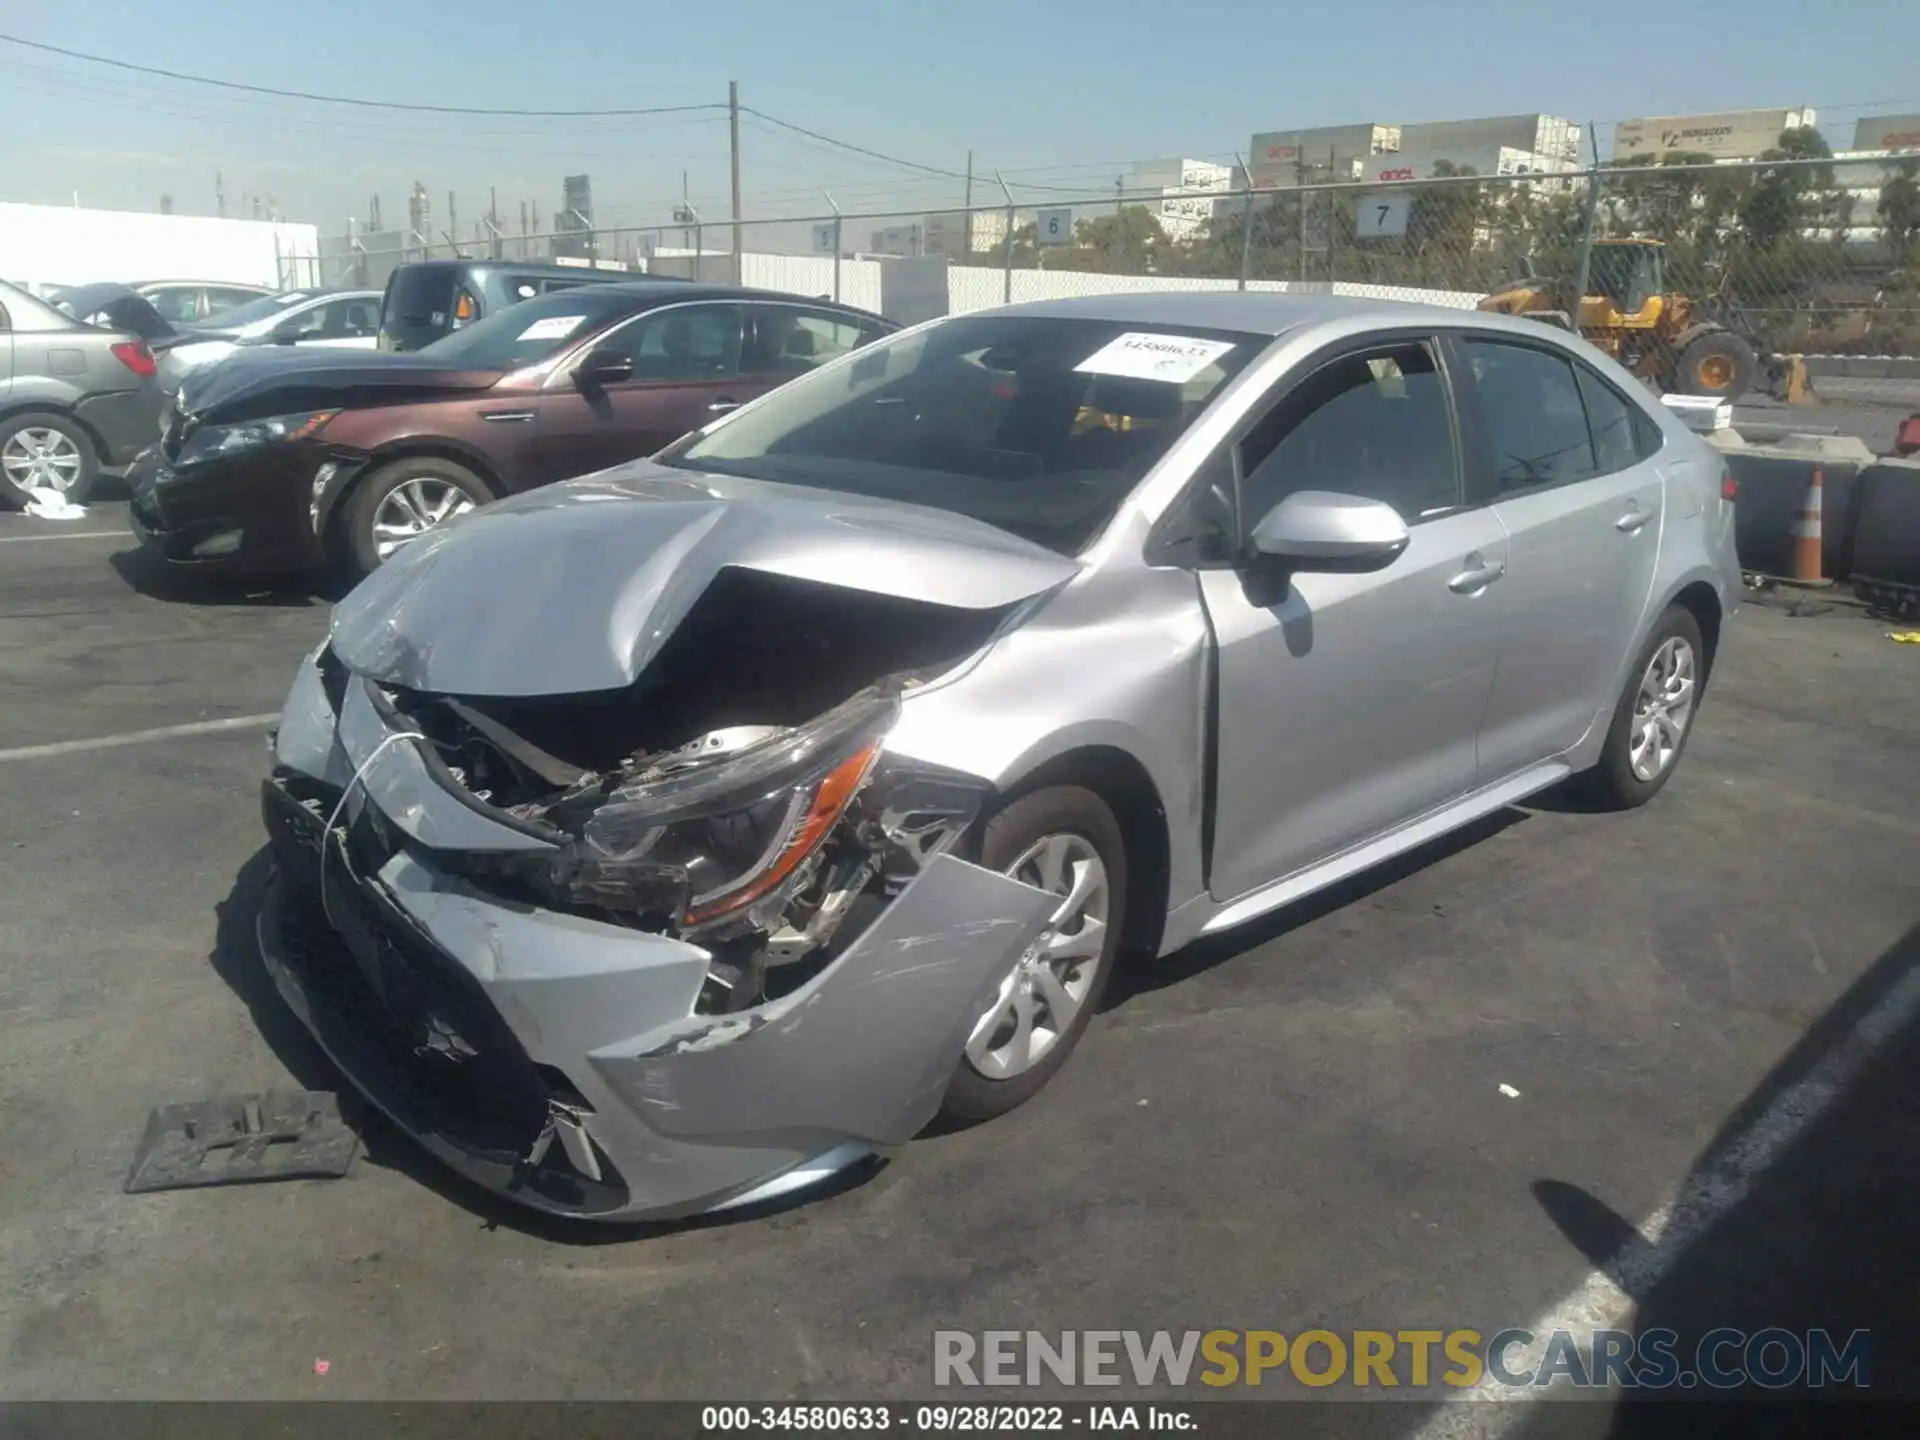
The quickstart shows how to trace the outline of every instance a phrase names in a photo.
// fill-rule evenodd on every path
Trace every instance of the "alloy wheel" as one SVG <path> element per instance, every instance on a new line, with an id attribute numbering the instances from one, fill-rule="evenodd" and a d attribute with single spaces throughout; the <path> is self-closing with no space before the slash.
<path id="1" fill-rule="evenodd" d="M 22 490 L 51 489 L 64 495 L 78 480 L 84 467 L 84 458 L 74 440 L 64 432 L 47 427 L 26 427 L 14 433 L 0 452 L 0 469 L 12 484 Z"/>
<path id="2" fill-rule="evenodd" d="M 373 517 L 372 534 L 377 555 L 383 562 L 405 544 L 452 518 L 475 509 L 474 500 L 456 484 L 430 476 L 419 476 L 403 481 L 381 499 Z"/>
<path id="3" fill-rule="evenodd" d="M 1107 871 L 1092 843 L 1076 833 L 1054 833 L 1038 839 L 1007 868 L 1008 876 L 1062 898 L 1048 925 L 1007 976 L 968 1037 L 965 1057 L 982 1076 L 997 1080 L 1011 1079 L 1034 1068 L 1072 1026 L 1092 987 L 1106 942 L 1110 900 Z"/>
<path id="4" fill-rule="evenodd" d="M 1670 767 L 1678 754 L 1694 709 L 1697 687 L 1694 649 L 1685 638 L 1672 636 L 1656 649 L 1641 680 L 1634 707 L 1631 735 L 1630 764 L 1635 777 L 1644 782 L 1654 781 Z"/>

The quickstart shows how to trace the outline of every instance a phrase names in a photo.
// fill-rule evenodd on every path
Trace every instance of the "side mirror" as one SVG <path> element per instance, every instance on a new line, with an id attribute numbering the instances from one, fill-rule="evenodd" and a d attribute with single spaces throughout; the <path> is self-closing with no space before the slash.
<path id="1" fill-rule="evenodd" d="M 292 345 L 298 343 L 302 333 L 297 327 L 287 326 L 274 330 L 269 337 L 271 343 L 278 345 Z"/>
<path id="2" fill-rule="evenodd" d="M 592 350 L 576 367 L 574 373 L 575 384 L 580 387 L 595 387 L 631 380 L 634 370 L 632 357 L 611 348 Z"/>
<path id="3" fill-rule="evenodd" d="M 1409 529 L 1396 510 L 1381 501 L 1323 491 L 1300 491 L 1285 498 L 1262 518 L 1251 535 L 1254 552 L 1284 562 L 1290 570 L 1362 573 L 1385 569 L 1410 545 Z"/>

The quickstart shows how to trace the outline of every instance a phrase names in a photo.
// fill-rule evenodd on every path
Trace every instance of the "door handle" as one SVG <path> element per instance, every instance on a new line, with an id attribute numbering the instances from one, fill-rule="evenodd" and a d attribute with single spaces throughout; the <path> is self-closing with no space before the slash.
<path id="1" fill-rule="evenodd" d="M 740 402 L 729 399 L 721 399 L 710 404 L 707 408 L 710 413 L 724 413 L 740 407 Z"/>
<path id="2" fill-rule="evenodd" d="M 503 411 L 481 412 L 481 417 L 484 421 L 493 422 L 507 422 L 530 421 L 535 418 L 535 412 L 531 410 Z"/>
<path id="3" fill-rule="evenodd" d="M 1504 573 L 1504 565 L 1499 563 L 1476 565 L 1460 572 L 1448 581 L 1448 589 L 1454 593 L 1467 595 L 1476 594 L 1502 577 Z"/>
<path id="4" fill-rule="evenodd" d="M 1653 512 L 1636 507 L 1626 512 L 1615 521 L 1615 528 L 1624 533 L 1636 533 L 1646 525 L 1653 517 Z"/>

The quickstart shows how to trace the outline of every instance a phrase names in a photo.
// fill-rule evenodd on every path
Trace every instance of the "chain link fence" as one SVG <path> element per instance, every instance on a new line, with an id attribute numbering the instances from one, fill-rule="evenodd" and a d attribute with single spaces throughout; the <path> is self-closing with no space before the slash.
<path id="1" fill-rule="evenodd" d="M 322 239 L 321 254 L 282 266 L 286 283 L 379 286 L 399 263 L 452 257 L 605 266 L 828 296 L 890 314 L 899 308 L 885 276 L 918 269 L 912 290 L 945 283 L 936 312 L 1129 289 L 1222 289 L 1367 295 L 1470 309 L 1484 305 L 1579 322 L 1636 361 L 1649 347 L 1674 346 L 1705 325 L 1734 333 L 1756 356 L 1808 355 L 1920 359 L 1920 154 L 1859 161 L 1812 157 L 1737 164 L 1705 162 L 1492 176 L 1444 172 L 1422 179 L 1308 184 L 1282 189 L 1028 197 L 940 212 L 869 212 L 520 235 L 483 234 L 465 242 L 402 231 Z M 890 266 L 899 259 L 936 262 L 931 268 Z"/>

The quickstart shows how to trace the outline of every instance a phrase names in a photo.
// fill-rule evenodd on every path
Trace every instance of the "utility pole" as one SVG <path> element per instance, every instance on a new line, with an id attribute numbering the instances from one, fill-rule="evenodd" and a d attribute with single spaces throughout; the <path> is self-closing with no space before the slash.
<path id="1" fill-rule="evenodd" d="M 1296 179 L 1296 201 L 1298 216 L 1298 277 L 1303 283 L 1306 278 L 1306 248 L 1307 236 L 1306 213 L 1306 164 L 1300 138 L 1296 133 L 1294 140 Z"/>
<path id="2" fill-rule="evenodd" d="M 1115 214 L 1117 219 L 1123 212 L 1124 176 L 1116 176 L 1115 182 L 1116 194 L 1116 207 Z"/>
<path id="3" fill-rule="evenodd" d="M 456 259 L 459 255 L 458 244 L 454 237 L 458 234 L 456 205 L 454 192 L 450 189 L 448 197 L 448 221 L 444 232 L 447 237 Z"/>
<path id="4" fill-rule="evenodd" d="M 737 82 L 729 81 L 729 103 L 733 276 L 735 285 L 742 283 L 742 251 L 743 247 L 740 130 L 740 114 Z"/>
<path id="5" fill-rule="evenodd" d="M 974 151 L 970 148 L 967 153 L 964 209 L 971 210 L 973 190 Z M 969 249 L 971 249 L 971 238 L 969 233 Z"/>
<path id="6" fill-rule="evenodd" d="M 216 213 L 219 218 L 226 218 L 226 205 L 222 172 L 216 170 Z"/>

